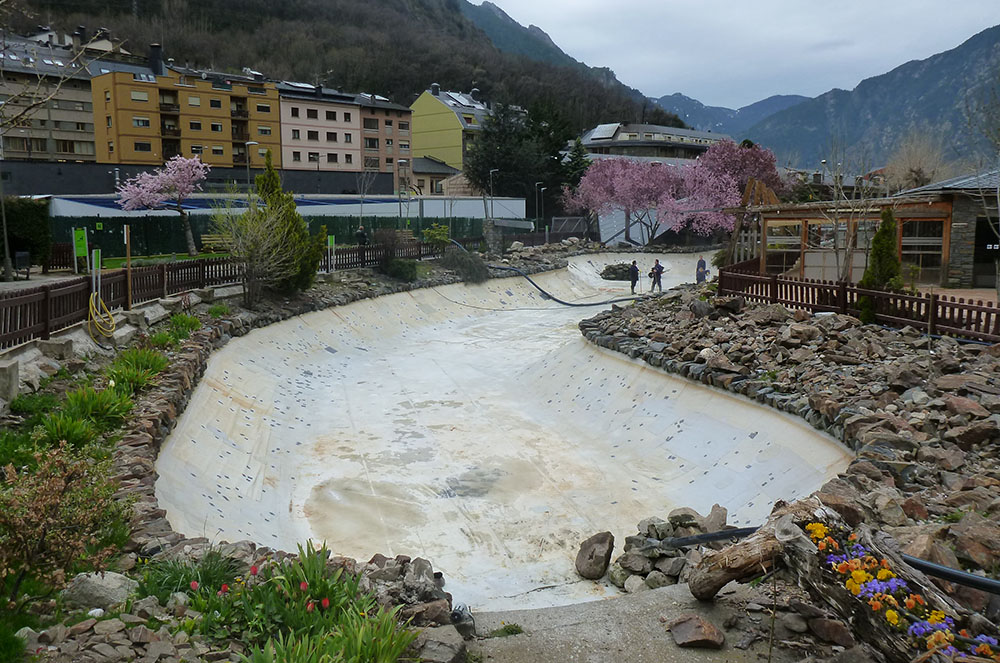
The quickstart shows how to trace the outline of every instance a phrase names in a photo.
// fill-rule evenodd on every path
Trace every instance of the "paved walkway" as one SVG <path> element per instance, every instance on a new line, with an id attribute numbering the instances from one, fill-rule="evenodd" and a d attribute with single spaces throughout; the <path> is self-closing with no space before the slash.
<path id="1" fill-rule="evenodd" d="M 71 272 L 63 271 L 55 272 L 48 274 L 44 274 L 32 271 L 30 275 L 30 279 L 26 280 L 21 277 L 14 281 L 8 282 L 0 281 L 0 292 L 4 292 L 34 288 L 69 280 L 80 277 Z M 2 267 L 0 267 L 0 274 L 2 274 Z"/>
<path id="2" fill-rule="evenodd" d="M 944 288 L 931 286 L 919 286 L 920 292 L 930 294 L 932 291 L 942 297 L 954 297 L 956 300 L 961 298 L 968 302 L 983 302 L 984 304 L 991 303 L 995 304 L 997 300 L 997 294 L 996 290 L 991 288 L 961 289 Z"/>

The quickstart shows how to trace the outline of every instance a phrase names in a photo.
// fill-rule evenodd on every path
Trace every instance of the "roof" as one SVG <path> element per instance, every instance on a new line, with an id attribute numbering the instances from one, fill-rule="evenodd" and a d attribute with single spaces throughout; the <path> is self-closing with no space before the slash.
<path id="1" fill-rule="evenodd" d="M 292 82 L 282 82 L 274 84 L 281 97 L 308 100 L 316 102 L 332 102 L 354 104 L 356 95 L 323 86 L 319 87 L 321 92 L 317 95 L 317 86 L 304 83 Z"/>
<path id="2" fill-rule="evenodd" d="M 897 195 L 908 195 L 916 193 L 929 193 L 934 192 L 996 190 L 1000 187 L 1000 168 L 964 175 L 901 192 Z"/>
<path id="3" fill-rule="evenodd" d="M 0 71 L 27 73 L 34 75 L 53 76 L 87 80 L 93 77 L 114 71 L 153 75 L 149 66 L 134 63 L 142 59 L 133 56 L 129 57 L 133 62 L 125 61 L 114 54 L 109 54 L 105 57 L 98 57 L 92 52 L 86 52 L 82 55 L 75 53 L 72 46 L 38 42 L 31 39 L 12 37 L 5 37 L 0 50 Z"/>
<path id="4" fill-rule="evenodd" d="M 453 167 L 438 159 L 431 157 L 417 157 L 412 159 L 411 169 L 413 173 L 432 174 L 437 174 L 451 176 L 460 173 L 461 171 Z"/>
<path id="5" fill-rule="evenodd" d="M 363 106 L 373 107 L 401 111 L 408 113 L 412 112 L 409 107 L 391 102 L 387 98 L 376 95 L 365 93 L 354 95 L 354 103 Z"/>
<path id="6" fill-rule="evenodd" d="M 659 125 L 632 123 L 610 123 L 600 125 L 584 133 L 581 139 L 584 145 L 590 146 L 607 145 L 620 142 L 633 145 L 641 143 L 654 143 L 658 144 L 668 142 L 687 143 L 689 138 L 692 141 L 707 141 L 716 142 L 729 139 L 729 135 L 670 127 Z M 644 138 L 630 140 L 621 138 L 622 134 L 628 133 L 659 135 L 663 138 L 644 139 Z"/>
<path id="7" fill-rule="evenodd" d="M 427 94 L 432 96 L 455 113 L 461 124 L 463 129 L 479 130 L 485 119 L 493 114 L 486 102 L 474 98 L 471 93 L 458 92 L 441 90 L 436 94 L 431 90 L 426 90 Z M 467 115 L 473 117 L 475 121 L 470 123 L 466 120 Z"/>

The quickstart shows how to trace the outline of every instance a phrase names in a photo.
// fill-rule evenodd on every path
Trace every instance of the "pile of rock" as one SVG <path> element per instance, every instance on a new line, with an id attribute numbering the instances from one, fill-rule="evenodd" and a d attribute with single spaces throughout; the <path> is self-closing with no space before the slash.
<path id="1" fill-rule="evenodd" d="M 602 279 L 616 281 L 630 281 L 630 265 L 626 263 L 615 263 L 607 266 L 603 269 L 600 275 Z"/>

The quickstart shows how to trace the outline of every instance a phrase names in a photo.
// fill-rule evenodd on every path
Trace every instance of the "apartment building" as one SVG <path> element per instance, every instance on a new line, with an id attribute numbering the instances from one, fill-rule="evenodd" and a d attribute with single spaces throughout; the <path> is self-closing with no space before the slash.
<path id="1" fill-rule="evenodd" d="M 138 165 L 160 165 L 174 156 L 197 157 L 209 165 L 221 167 L 263 167 L 266 153 L 270 149 L 275 167 L 282 167 L 279 96 L 275 84 L 264 80 L 262 75 L 250 71 L 244 76 L 173 66 L 172 62 L 164 65 L 159 46 L 153 45 L 148 69 L 143 72 L 108 71 L 92 79 L 92 100 L 94 111 L 96 153 L 98 162 Z"/>
<path id="2" fill-rule="evenodd" d="M 394 174 L 394 191 L 409 190 L 412 177 L 410 172 L 412 156 L 411 142 L 412 134 L 412 111 L 408 107 L 393 103 L 384 97 L 368 94 L 355 95 L 355 102 L 360 107 L 361 117 L 363 149 L 363 170 Z"/>
<path id="3" fill-rule="evenodd" d="M 357 172 L 363 169 L 360 108 L 355 102 L 355 95 L 320 86 L 298 83 L 285 82 L 276 84 L 280 100 L 280 109 L 282 162 L 285 169 L 301 170 Z"/>
<path id="4" fill-rule="evenodd" d="M 581 139 L 584 146 L 590 154 L 651 158 L 692 160 L 708 150 L 710 146 L 720 141 L 729 139 L 728 135 L 648 124 L 610 123 L 600 125 L 584 133 Z"/>
<path id="5" fill-rule="evenodd" d="M 458 170 L 463 170 L 465 156 L 479 134 L 484 120 L 492 114 L 489 106 L 478 98 L 478 90 L 474 89 L 469 93 L 442 91 L 439 85 L 434 84 L 417 98 L 412 105 L 414 129 L 412 136 L 412 152 L 414 157 L 433 157 Z"/>

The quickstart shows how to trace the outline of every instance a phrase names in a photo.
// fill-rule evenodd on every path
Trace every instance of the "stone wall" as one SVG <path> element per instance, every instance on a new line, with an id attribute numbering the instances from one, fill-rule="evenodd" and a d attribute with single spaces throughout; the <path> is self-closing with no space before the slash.
<path id="1" fill-rule="evenodd" d="M 954 195 L 953 202 L 949 261 L 941 282 L 945 287 L 966 288 L 976 287 L 973 280 L 974 259 L 977 219 L 985 215 L 983 203 L 972 196 Z M 996 209 L 991 209 L 990 213 L 996 218 Z"/>

